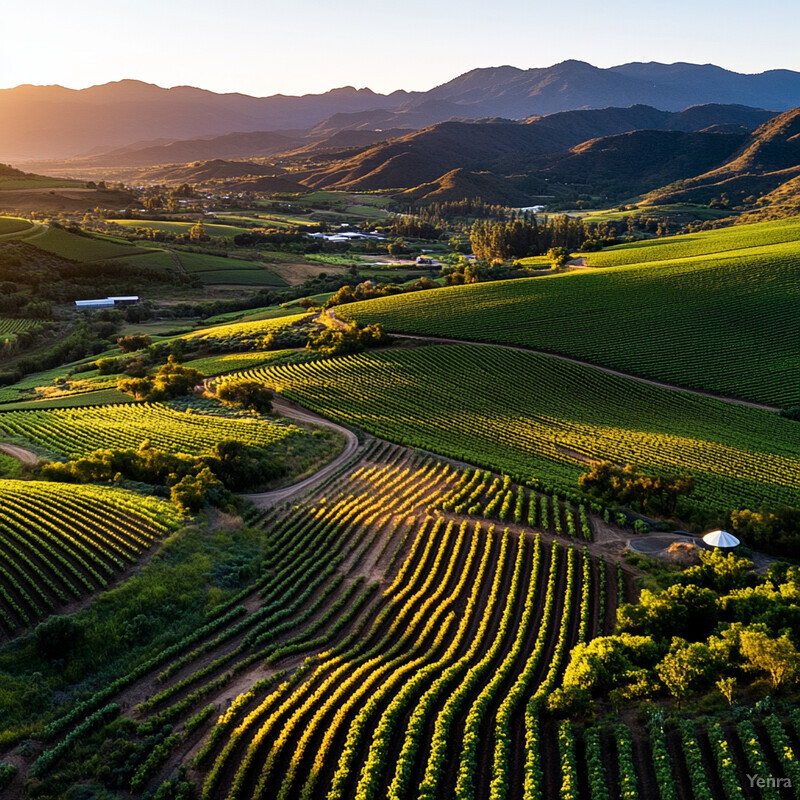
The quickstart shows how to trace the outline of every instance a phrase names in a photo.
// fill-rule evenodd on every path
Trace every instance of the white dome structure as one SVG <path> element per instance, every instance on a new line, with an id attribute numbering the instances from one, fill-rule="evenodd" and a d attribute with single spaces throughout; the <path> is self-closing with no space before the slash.
<path id="1" fill-rule="evenodd" d="M 715 530 L 703 536 L 703 541 L 708 545 L 713 547 L 728 548 L 736 547 L 740 544 L 740 540 L 728 532 L 720 530 Z"/>

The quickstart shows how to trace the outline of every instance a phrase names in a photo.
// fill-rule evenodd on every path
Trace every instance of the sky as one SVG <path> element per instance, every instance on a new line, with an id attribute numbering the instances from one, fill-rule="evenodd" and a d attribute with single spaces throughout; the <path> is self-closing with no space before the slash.
<path id="1" fill-rule="evenodd" d="M 604 67 L 634 61 L 713 63 L 743 73 L 778 68 L 800 70 L 800 50 L 795 43 L 800 24 L 800 4 L 793 0 L 671 0 L 667 3 L 650 0 L 574 0 L 562 3 L 533 0 L 409 0 L 393 3 L 359 0 L 337 3 L 314 0 L 235 0 L 138 0 L 128 3 L 88 0 L 37 0 L 35 4 L 3 3 L 0 49 L 0 89 L 23 84 L 58 84 L 74 89 L 130 77 L 163 86 L 193 85 L 219 92 L 237 91 L 258 96 L 315 93 L 341 86 L 369 87 L 380 92 L 429 89 L 471 69 L 508 64 L 522 68 L 543 67 L 573 58 Z"/>

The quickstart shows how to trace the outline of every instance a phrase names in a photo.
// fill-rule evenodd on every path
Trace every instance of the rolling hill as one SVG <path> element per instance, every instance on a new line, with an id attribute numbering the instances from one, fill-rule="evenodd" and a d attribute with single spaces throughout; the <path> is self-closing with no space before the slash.
<path id="1" fill-rule="evenodd" d="M 600 268 L 544 277 L 474 284 L 363 301 L 340 307 L 339 316 L 366 324 L 381 323 L 387 331 L 516 345 L 565 355 L 637 375 L 770 405 L 789 406 L 800 403 L 800 362 L 796 344 L 800 337 L 800 319 L 797 315 L 800 223 L 797 218 L 618 247 L 589 256 L 589 264 Z M 775 319 L 780 319 L 780 334 L 776 336 Z"/>
<path id="2" fill-rule="evenodd" d="M 195 184 L 218 183 L 226 186 L 237 186 L 254 183 L 261 187 L 257 191 L 282 192 L 297 192 L 308 191 L 305 187 L 284 176 L 285 171 L 278 167 L 256 163 L 251 161 L 232 161 L 220 159 L 205 161 L 197 161 L 186 164 L 173 164 L 140 171 L 136 177 L 140 180 L 171 185 L 186 183 Z"/>
<path id="3" fill-rule="evenodd" d="M 796 183 L 795 179 L 800 175 L 800 107 L 776 116 L 757 128 L 725 163 L 712 170 L 697 175 L 677 185 L 669 185 L 652 193 L 649 199 L 654 203 L 671 202 L 706 202 L 725 193 L 733 202 L 738 203 L 750 196 L 766 195 L 765 204 L 791 201 Z"/>
<path id="4" fill-rule="evenodd" d="M 641 105 L 625 109 L 613 108 L 590 111 L 573 111 L 529 120 L 524 124 L 503 120 L 480 124 L 452 121 L 343 155 L 342 159 L 296 173 L 296 179 L 314 188 L 360 190 L 403 188 L 415 200 L 456 198 L 488 194 L 493 201 L 524 205 L 536 197 L 575 191 L 597 193 L 615 199 L 648 191 L 654 186 L 690 177 L 723 164 L 745 142 L 745 135 L 701 132 L 716 120 L 723 124 L 751 125 L 772 116 L 768 111 L 720 106 L 706 107 L 673 114 Z"/>

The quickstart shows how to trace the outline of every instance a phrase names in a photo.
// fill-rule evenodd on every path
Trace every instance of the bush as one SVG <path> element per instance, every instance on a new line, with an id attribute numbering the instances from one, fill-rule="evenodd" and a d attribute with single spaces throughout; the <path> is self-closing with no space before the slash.
<path id="1" fill-rule="evenodd" d="M 35 627 L 34 635 L 37 647 L 43 656 L 50 659 L 58 659 L 66 657 L 72 649 L 80 640 L 81 629 L 72 616 L 55 615 Z"/>
<path id="2" fill-rule="evenodd" d="M 198 512 L 206 505 L 217 502 L 224 496 L 225 490 L 223 484 L 213 473 L 210 468 L 206 467 L 196 475 L 187 475 L 172 487 L 170 495 L 171 499 L 179 509 L 185 513 L 193 514 Z"/>
<path id="3" fill-rule="evenodd" d="M 263 384 L 256 381 L 230 381 L 219 384 L 216 391 L 217 398 L 224 404 L 231 407 L 240 407 L 254 410 L 260 413 L 270 413 L 272 409 L 273 392 Z"/>
<path id="4" fill-rule="evenodd" d="M 152 402 L 173 399 L 190 393 L 203 383 L 204 377 L 198 370 L 180 365 L 174 355 L 170 355 L 166 364 L 162 365 L 154 375 L 146 375 L 142 377 L 120 377 L 117 381 L 117 388 L 121 391 L 129 394 L 138 400 Z"/>
<path id="5" fill-rule="evenodd" d="M 122 353 L 130 353 L 149 347 L 152 341 L 150 337 L 146 335 L 130 335 L 117 338 L 117 343 Z"/>
<path id="6" fill-rule="evenodd" d="M 585 492 L 607 504 L 618 504 L 651 514 L 673 515 L 679 498 L 691 493 L 694 488 L 694 478 L 689 475 L 650 475 L 636 471 L 630 464 L 620 467 L 607 460 L 593 465 L 592 469 L 580 477 L 579 484 Z"/>

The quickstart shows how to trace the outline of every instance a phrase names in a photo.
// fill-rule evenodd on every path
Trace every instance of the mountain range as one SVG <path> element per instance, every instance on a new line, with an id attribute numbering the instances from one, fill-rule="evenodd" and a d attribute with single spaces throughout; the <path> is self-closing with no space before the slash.
<path id="1" fill-rule="evenodd" d="M 239 94 L 219 94 L 192 87 L 163 88 L 130 79 L 75 91 L 57 86 L 21 86 L 0 91 L 0 161 L 16 163 L 101 154 L 140 143 L 136 149 L 169 147 L 182 140 L 196 140 L 228 135 L 271 132 L 274 145 L 285 150 L 275 137 L 282 136 L 299 146 L 349 130 L 374 131 L 416 130 L 450 119 L 474 120 L 489 117 L 516 120 L 579 109 L 647 105 L 662 111 L 678 111 L 697 104 L 747 105 L 780 112 L 800 105 L 800 72 L 773 70 L 753 75 L 732 72 L 713 65 L 634 63 L 603 69 L 571 59 L 547 68 L 524 69 L 508 66 L 473 70 L 429 91 L 379 94 L 367 89 L 344 87 L 321 94 L 296 97 L 280 95 L 260 98 Z M 242 149 L 200 157 L 233 157 L 245 155 Z M 246 155 L 266 154 L 272 143 Z"/>

